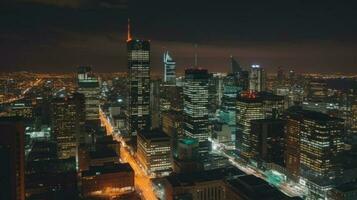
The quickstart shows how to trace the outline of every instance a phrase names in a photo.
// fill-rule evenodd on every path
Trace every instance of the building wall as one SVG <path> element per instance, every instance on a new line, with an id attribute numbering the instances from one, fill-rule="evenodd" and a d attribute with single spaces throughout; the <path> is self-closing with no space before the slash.
<path id="1" fill-rule="evenodd" d="M 151 121 L 150 118 L 150 45 L 149 41 L 137 40 L 130 40 L 127 44 L 128 62 L 129 84 L 129 112 L 128 114 L 129 130 L 131 134 L 136 135 L 138 131 L 146 128 L 150 128 Z"/>

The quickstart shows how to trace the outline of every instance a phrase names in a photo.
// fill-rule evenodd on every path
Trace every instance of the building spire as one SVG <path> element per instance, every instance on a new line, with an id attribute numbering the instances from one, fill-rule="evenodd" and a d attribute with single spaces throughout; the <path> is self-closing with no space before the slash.
<path id="1" fill-rule="evenodd" d="M 127 31 L 127 42 L 131 41 L 132 39 L 131 33 L 130 22 L 130 18 L 128 18 Z"/>

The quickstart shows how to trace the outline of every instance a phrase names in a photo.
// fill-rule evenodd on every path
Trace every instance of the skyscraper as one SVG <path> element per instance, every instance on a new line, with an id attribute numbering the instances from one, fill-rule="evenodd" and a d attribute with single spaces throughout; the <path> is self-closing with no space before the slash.
<path id="1" fill-rule="evenodd" d="M 230 58 L 230 64 L 231 72 L 234 74 L 238 74 L 242 72 L 243 71 L 240 65 L 233 57 L 232 55 Z"/>
<path id="2" fill-rule="evenodd" d="M 238 97 L 236 105 L 237 111 L 236 115 L 237 119 L 236 118 L 237 126 L 237 148 L 243 158 L 248 159 L 252 158 L 253 154 L 252 143 L 253 138 L 251 132 L 251 120 L 258 119 L 264 119 L 263 105 L 263 101 L 259 98 L 258 98 L 253 95 L 249 95 L 247 96 L 242 96 Z"/>
<path id="3" fill-rule="evenodd" d="M 252 145 L 251 143 L 253 154 L 253 158 L 260 164 L 269 163 L 273 163 L 278 165 L 283 166 L 284 161 L 283 157 L 284 147 L 284 121 L 279 119 L 259 119 L 257 120 L 252 120 L 251 123 Z"/>
<path id="4" fill-rule="evenodd" d="M 300 138 L 300 175 L 306 180 L 309 191 L 309 197 L 318 199 L 321 198 L 326 198 L 326 191 L 336 185 L 337 181 L 336 180 L 342 175 L 342 155 L 344 144 L 343 145 L 344 129 L 343 119 L 334 118 L 322 113 L 310 111 L 303 111 L 303 120 Z"/>
<path id="5" fill-rule="evenodd" d="M 249 72 L 242 69 L 242 68 L 238 62 L 235 58 L 231 56 L 230 59 L 230 64 L 231 74 L 228 76 L 234 76 L 235 78 L 235 85 L 241 90 L 247 90 L 249 85 Z"/>
<path id="6" fill-rule="evenodd" d="M 176 63 L 171 56 L 170 56 L 168 51 L 166 51 L 163 56 L 164 70 L 164 81 L 166 84 L 175 85 L 176 81 Z"/>
<path id="7" fill-rule="evenodd" d="M 188 69 L 185 71 L 184 94 L 184 134 L 190 137 L 197 139 L 200 143 L 206 141 L 209 135 L 208 132 L 208 83 L 209 75 L 207 70 L 203 69 Z"/>
<path id="8" fill-rule="evenodd" d="M 0 156 L 1 160 L 0 173 L 0 186 L 2 191 L 0 193 L 0 199 L 23 200 L 25 199 L 24 167 L 25 165 L 24 134 L 24 128 L 21 122 L 15 118 L 0 118 Z"/>
<path id="9" fill-rule="evenodd" d="M 252 65 L 249 77 L 249 88 L 251 91 L 262 92 L 260 91 L 265 91 L 266 87 L 266 75 L 264 69 L 262 68 L 258 65 Z"/>
<path id="10" fill-rule="evenodd" d="M 131 36 L 129 26 L 128 28 L 127 50 L 128 56 L 128 63 L 129 85 L 129 102 L 128 119 L 129 131 L 132 135 L 136 135 L 139 130 L 143 129 L 150 128 L 150 42 L 145 40 L 132 39 Z"/>
<path id="11" fill-rule="evenodd" d="M 83 109 L 81 98 L 84 97 L 80 94 L 74 94 L 73 96 L 71 95 L 61 97 L 57 97 L 53 100 L 52 105 L 52 128 L 55 141 L 56 140 L 58 148 L 57 150 L 59 159 L 63 159 L 76 156 L 76 151 L 78 139 L 80 138 L 79 134 L 81 133 L 83 123 L 81 123 L 82 118 L 81 115 L 83 113 Z"/>
<path id="12" fill-rule="evenodd" d="M 99 96 L 100 92 L 98 79 L 92 74 L 91 67 L 89 66 L 81 66 L 79 67 L 78 68 L 78 78 L 77 76 L 78 84 L 78 93 L 80 93 L 84 95 L 85 101 L 85 117 L 87 121 L 99 122 Z"/>
<path id="13" fill-rule="evenodd" d="M 308 196 L 312 199 L 325 199 L 328 190 L 335 186 L 342 173 L 342 158 L 343 146 L 344 127 L 343 120 L 336 118 L 330 116 L 319 112 L 304 110 L 298 107 L 293 107 L 289 109 L 287 116 L 287 125 L 285 131 L 286 148 L 285 153 L 285 161 L 287 169 L 291 174 L 300 177 L 300 182 L 306 185 L 309 192 Z"/>

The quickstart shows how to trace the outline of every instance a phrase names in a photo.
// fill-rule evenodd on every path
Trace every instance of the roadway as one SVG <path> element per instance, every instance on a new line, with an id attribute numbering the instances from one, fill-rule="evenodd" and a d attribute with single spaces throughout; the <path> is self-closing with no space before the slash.
<path id="1" fill-rule="evenodd" d="M 151 181 L 151 177 L 148 176 L 140 166 L 138 163 L 137 159 L 135 158 L 135 154 L 132 154 L 129 148 L 125 143 L 125 142 L 121 137 L 116 134 L 113 134 L 114 129 L 109 119 L 104 112 L 100 108 L 100 119 L 102 123 L 106 128 L 108 136 L 109 135 L 113 135 L 113 138 L 121 144 L 120 147 L 120 153 L 121 161 L 127 163 L 129 163 L 133 169 L 135 173 L 135 187 L 138 193 L 146 200 L 156 200 L 158 199 L 155 194 L 152 182 Z"/>
<path id="2" fill-rule="evenodd" d="M 1 104 L 11 103 L 15 101 L 17 101 L 23 99 L 28 92 L 33 88 L 38 86 L 39 85 L 43 82 L 43 79 L 38 79 L 34 82 L 29 82 L 30 86 L 23 90 L 19 96 L 5 100 L 1 102 L 0 103 Z"/>
<path id="3" fill-rule="evenodd" d="M 260 178 L 268 182 L 269 182 L 266 175 L 261 171 L 252 166 L 246 164 L 240 161 L 238 157 L 229 154 L 224 148 L 224 146 L 212 140 L 209 140 L 214 144 L 215 148 L 216 146 L 215 151 L 228 158 L 232 165 L 236 167 L 247 174 L 251 175 L 250 174 Z M 289 182 L 285 182 L 278 186 L 277 187 L 280 191 L 287 195 L 291 197 L 299 196 L 301 197 L 305 195 L 306 191 L 304 187 L 297 183 L 291 181 Z"/>

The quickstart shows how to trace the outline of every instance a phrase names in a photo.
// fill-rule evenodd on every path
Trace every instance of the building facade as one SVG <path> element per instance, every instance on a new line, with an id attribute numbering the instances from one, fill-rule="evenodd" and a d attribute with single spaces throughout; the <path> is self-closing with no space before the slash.
<path id="1" fill-rule="evenodd" d="M 264 119 L 264 115 L 263 108 L 264 110 L 262 99 L 258 98 L 254 96 L 241 96 L 237 98 L 236 107 L 237 137 L 237 148 L 243 158 L 248 159 L 252 158 L 253 154 L 252 149 L 252 143 L 251 124 L 251 120 L 260 119 Z"/>
<path id="2" fill-rule="evenodd" d="M 251 91 L 262 92 L 260 91 L 265 91 L 266 87 L 266 75 L 264 69 L 262 68 L 258 65 L 252 65 L 249 77 L 249 88 Z"/>
<path id="3" fill-rule="evenodd" d="M 0 193 L 0 199 L 25 200 L 25 181 L 24 183 L 25 175 L 24 173 L 25 169 L 25 152 L 24 145 L 25 130 L 22 123 L 18 119 L 14 118 L 0 118 L 0 153 L 1 161 L 0 180 L 0 185 L 2 190 Z"/>
<path id="4" fill-rule="evenodd" d="M 91 70 L 91 66 L 80 66 L 82 67 L 78 67 L 78 90 L 77 92 L 84 95 L 85 101 L 85 119 L 88 121 L 99 121 L 99 103 L 100 101 L 99 96 L 100 92 L 99 83 L 98 79 L 94 76 Z"/>
<path id="5" fill-rule="evenodd" d="M 168 51 L 166 51 L 163 56 L 164 70 L 164 80 L 165 84 L 174 85 L 176 84 L 176 63 L 170 55 Z"/>
<path id="6" fill-rule="evenodd" d="M 208 81 L 209 75 L 207 70 L 203 69 L 187 69 L 185 72 L 185 80 L 183 92 L 184 94 L 184 134 L 188 136 L 193 138 L 198 139 L 199 142 L 203 142 L 207 140 L 209 136 L 208 129 Z"/>
<path id="7" fill-rule="evenodd" d="M 172 170 L 172 163 L 171 142 L 170 137 L 160 130 L 157 129 L 153 130 L 146 130 L 140 131 L 137 137 L 137 156 L 139 161 L 145 170 L 147 174 L 155 176 L 164 176 L 169 174 Z"/>
<path id="8" fill-rule="evenodd" d="M 150 128 L 150 66 L 150 42 L 145 40 L 128 39 L 127 43 L 128 63 L 129 85 L 129 100 L 128 119 L 129 131 L 132 135 L 136 135 L 138 131 L 143 129 Z"/>

